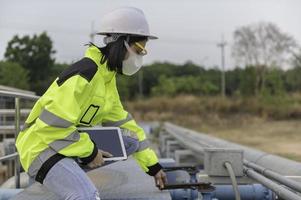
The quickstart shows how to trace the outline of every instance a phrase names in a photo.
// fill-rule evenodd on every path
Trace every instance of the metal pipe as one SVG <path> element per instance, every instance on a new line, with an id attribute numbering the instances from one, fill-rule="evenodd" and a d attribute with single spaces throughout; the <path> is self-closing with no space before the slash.
<path id="1" fill-rule="evenodd" d="M 185 147 L 196 153 L 195 156 L 201 158 L 199 159 L 203 159 L 204 149 L 210 147 L 212 147 L 211 146 L 205 143 L 203 143 L 199 140 L 195 140 L 195 138 L 191 137 L 191 135 L 185 133 L 187 132 L 181 132 L 177 131 L 170 127 L 165 127 L 165 130 L 172 136 L 177 139 L 177 141 Z"/>
<path id="2" fill-rule="evenodd" d="M 0 188 L 0 199 L 3 200 L 8 200 L 13 199 L 16 195 L 24 190 L 25 189 L 14 189 Z"/>
<path id="3" fill-rule="evenodd" d="M 15 110 L 13 109 L 0 109 L 0 113 L 1 115 L 14 116 L 15 112 Z M 28 115 L 31 111 L 31 109 L 21 109 L 21 115 Z"/>
<path id="4" fill-rule="evenodd" d="M 1 125 L 0 127 L 0 131 L 13 131 L 15 134 L 15 125 Z"/>
<path id="5" fill-rule="evenodd" d="M 39 96 L 28 94 L 18 92 L 14 92 L 2 90 L 0 90 L 0 95 L 3 96 L 11 97 L 20 98 L 35 100 L 40 98 Z"/>
<path id="6" fill-rule="evenodd" d="M 19 97 L 16 97 L 15 100 L 15 143 L 20 130 L 20 101 Z M 19 156 L 16 156 L 15 159 L 15 180 L 16 188 L 20 188 L 20 165 Z M 16 151 L 17 153 L 17 148 Z"/>
<path id="7" fill-rule="evenodd" d="M 16 153 L 11 154 L 1 157 L 0 158 L 0 162 L 3 161 L 14 159 L 16 159 L 14 158 L 18 156 L 18 155 L 17 151 Z"/>
<path id="8" fill-rule="evenodd" d="M 285 199 L 294 200 L 301 200 L 301 196 L 300 196 L 293 192 L 283 187 L 272 181 L 260 174 L 251 169 L 244 167 L 244 172 L 248 177 L 252 178 L 262 184 L 274 191 L 278 196 Z"/>
<path id="9" fill-rule="evenodd" d="M 301 185 L 299 182 L 289 179 L 282 175 L 265 168 L 254 163 L 250 162 L 246 160 L 243 161 L 243 162 L 247 167 L 251 168 L 267 177 L 272 179 L 288 187 L 301 193 Z"/>
<path id="10" fill-rule="evenodd" d="M 275 196 L 272 191 L 260 184 L 254 184 L 250 185 L 240 185 L 238 186 L 241 197 L 241 199 L 246 200 L 276 200 Z M 216 188 L 214 192 L 205 194 L 202 194 L 204 200 L 209 200 L 207 199 L 214 200 L 212 199 L 219 200 L 231 200 L 235 199 L 235 196 L 233 192 L 232 185 L 215 185 Z"/>
<path id="11" fill-rule="evenodd" d="M 235 195 L 235 200 L 239 200 L 241 199 L 237 183 L 236 179 L 232 166 L 230 162 L 225 162 L 224 165 L 228 172 L 232 183 L 233 188 Z"/>
<path id="12" fill-rule="evenodd" d="M 279 173 L 283 173 L 286 176 L 301 176 L 301 163 L 278 156 L 264 152 L 248 147 L 217 138 L 209 135 L 188 129 L 169 123 L 164 123 L 164 129 L 173 136 L 177 135 L 179 142 L 180 143 L 184 144 L 186 148 L 193 150 L 195 152 L 200 152 L 195 155 L 201 154 L 203 149 L 207 145 L 208 147 L 223 148 L 242 149 L 244 152 L 244 156 L 248 161 L 253 162 L 259 165 Z M 187 140 L 189 141 L 182 141 Z"/>

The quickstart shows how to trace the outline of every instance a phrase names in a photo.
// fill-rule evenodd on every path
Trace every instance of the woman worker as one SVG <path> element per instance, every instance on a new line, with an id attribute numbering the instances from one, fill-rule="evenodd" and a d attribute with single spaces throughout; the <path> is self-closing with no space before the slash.
<path id="1" fill-rule="evenodd" d="M 162 188 L 166 182 L 166 176 L 158 162 L 157 156 L 149 146 L 143 129 L 139 127 L 129 113 L 123 109 L 116 86 L 116 74 L 121 74 L 129 76 L 133 75 L 141 68 L 143 56 L 147 53 L 145 46 L 148 39 L 158 39 L 149 33 L 149 28 L 146 18 L 141 10 L 131 7 L 122 7 L 107 14 L 102 18 L 101 30 L 98 34 L 105 35 L 104 42 L 107 45 L 101 48 L 91 45 L 86 51 L 84 58 L 75 63 L 60 74 L 44 94 L 36 103 L 26 121 L 23 129 L 19 134 L 16 142 L 16 146 L 19 153 L 22 166 L 29 176 L 47 187 L 48 190 L 53 192 L 63 199 L 91 200 L 100 199 L 97 189 L 79 165 L 86 165 L 93 168 L 104 164 L 103 157 L 112 156 L 108 153 L 98 149 L 87 133 L 77 131 L 78 126 L 93 126 L 101 124 L 105 126 L 117 126 L 130 132 L 139 145 L 133 154 L 140 167 L 148 174 L 154 177 L 156 184 Z"/>

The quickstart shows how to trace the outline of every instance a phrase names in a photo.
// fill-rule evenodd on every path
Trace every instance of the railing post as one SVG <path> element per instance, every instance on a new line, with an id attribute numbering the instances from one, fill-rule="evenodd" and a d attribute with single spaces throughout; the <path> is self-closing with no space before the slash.
<path id="1" fill-rule="evenodd" d="M 20 99 L 24 98 L 22 99 L 38 100 L 39 98 L 40 97 L 33 94 L 29 94 L 18 92 L 14 92 L 10 91 L 0 90 L 0 94 L 1 96 L 14 97 L 15 99 L 15 143 L 20 130 L 20 120 L 21 116 L 20 109 Z M 15 184 L 16 188 L 20 188 L 20 173 L 21 167 L 19 157 L 16 149 L 15 152 L 16 153 L 5 156 L 0 157 L 0 161 L 8 160 L 13 158 L 15 161 L 15 170 L 14 168 L 15 174 Z"/>
<path id="2" fill-rule="evenodd" d="M 15 143 L 20 130 L 20 99 L 21 98 L 17 97 L 15 99 Z M 16 156 L 15 161 L 15 184 L 16 188 L 20 188 L 20 165 L 19 156 Z M 17 153 L 17 150 L 16 151 Z"/>

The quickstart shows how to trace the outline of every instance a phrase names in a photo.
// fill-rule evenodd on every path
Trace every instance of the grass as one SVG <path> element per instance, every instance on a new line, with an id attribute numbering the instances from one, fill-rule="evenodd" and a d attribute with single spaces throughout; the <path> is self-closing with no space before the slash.
<path id="1" fill-rule="evenodd" d="M 238 143 L 295 160 L 301 161 L 301 95 L 296 94 L 294 95 L 277 98 L 266 98 L 230 98 L 222 99 L 217 97 L 178 96 L 173 98 L 165 97 L 157 97 L 129 102 L 126 103 L 126 107 L 134 116 L 137 120 L 148 121 L 169 121 L 176 124 Z"/>
<path id="2" fill-rule="evenodd" d="M 301 161 L 301 120 L 288 120 L 274 121 L 258 119 L 249 122 L 248 124 L 243 124 L 237 127 L 216 128 L 212 127 L 212 129 L 209 133 L 217 137 L 221 138 L 248 146 L 285 157 L 296 160 Z"/>

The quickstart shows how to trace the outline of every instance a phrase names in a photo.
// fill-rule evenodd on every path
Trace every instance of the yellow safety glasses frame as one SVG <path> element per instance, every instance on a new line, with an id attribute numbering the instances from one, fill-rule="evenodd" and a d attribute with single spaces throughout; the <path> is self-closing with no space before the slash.
<path id="1" fill-rule="evenodd" d="M 140 55 L 147 55 L 147 51 L 142 45 L 137 42 L 134 43 L 134 44 L 137 49 L 138 47 L 138 52 L 136 52 Z"/>

